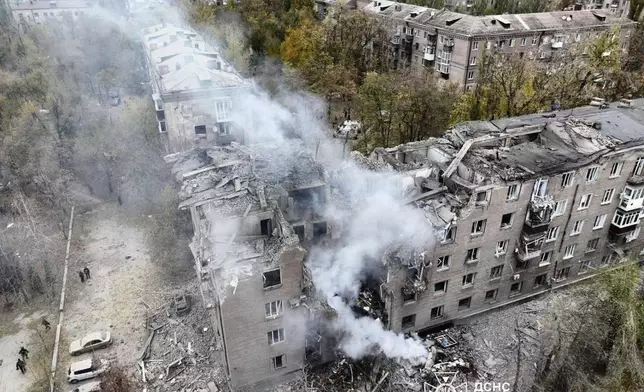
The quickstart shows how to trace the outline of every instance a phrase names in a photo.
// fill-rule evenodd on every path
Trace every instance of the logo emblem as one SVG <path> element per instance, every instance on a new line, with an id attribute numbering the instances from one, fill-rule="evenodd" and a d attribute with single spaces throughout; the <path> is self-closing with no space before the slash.
<path id="1" fill-rule="evenodd" d="M 463 383 L 457 384 L 456 378 L 459 372 L 434 372 L 434 375 L 438 381 L 438 385 L 434 386 L 425 383 L 425 392 L 467 392 L 467 383 Z"/>

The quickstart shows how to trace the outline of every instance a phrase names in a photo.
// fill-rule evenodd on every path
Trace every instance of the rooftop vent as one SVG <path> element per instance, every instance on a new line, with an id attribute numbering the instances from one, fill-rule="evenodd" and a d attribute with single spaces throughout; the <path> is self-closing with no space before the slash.
<path id="1" fill-rule="evenodd" d="M 418 16 L 418 13 L 416 12 L 411 12 L 410 15 L 413 19 L 414 18 Z"/>
<path id="2" fill-rule="evenodd" d="M 594 10 L 591 11 L 591 12 L 593 16 L 595 16 L 598 20 L 603 22 L 604 21 L 606 20 L 606 15 L 601 13 Z"/>
<path id="3" fill-rule="evenodd" d="M 446 20 L 446 25 L 449 26 L 450 26 L 462 19 L 462 16 L 458 16 L 460 17 L 451 18 Z"/>
<path id="4" fill-rule="evenodd" d="M 401 5 L 397 4 L 394 6 L 395 11 L 401 11 L 402 7 L 401 9 Z"/>
<path id="5" fill-rule="evenodd" d="M 505 28 L 510 28 L 511 26 L 511 22 L 508 20 L 500 16 L 495 16 L 493 20 L 493 24 L 495 19 L 497 21 Z"/>

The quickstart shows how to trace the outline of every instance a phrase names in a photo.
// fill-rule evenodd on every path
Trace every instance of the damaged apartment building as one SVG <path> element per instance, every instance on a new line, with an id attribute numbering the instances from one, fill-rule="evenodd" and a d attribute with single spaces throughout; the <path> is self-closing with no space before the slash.
<path id="1" fill-rule="evenodd" d="M 320 336 L 309 332 L 315 329 L 307 327 L 314 315 L 312 310 L 318 307 L 308 295 L 312 279 L 304 264 L 307 254 L 306 248 L 331 236 L 331 228 L 321 212 L 329 197 L 326 172 L 304 149 L 296 156 L 264 144 L 259 148 L 233 142 L 226 146 L 213 146 L 174 155 L 174 175 L 182 184 L 180 209 L 189 211 L 193 223 L 194 237 L 190 246 L 201 283 L 201 292 L 204 303 L 211 312 L 217 348 L 231 385 L 236 390 L 259 390 L 295 377 L 311 357 L 321 358 Z"/>
<path id="2" fill-rule="evenodd" d="M 589 106 L 568 111 L 460 124 L 451 129 L 442 137 L 375 151 L 369 159 L 404 174 L 403 186 L 408 203 L 416 206 L 436 230 L 437 238 L 424 249 L 394 250 L 383 256 L 383 264 L 387 266 L 380 289 L 380 300 L 388 315 L 387 327 L 394 331 L 410 332 L 438 326 L 447 322 L 477 314 L 594 276 L 601 271 L 629 262 L 638 262 L 642 254 L 641 220 L 644 215 L 644 100 L 625 101 L 604 107 Z"/>
<path id="3" fill-rule="evenodd" d="M 552 12 L 476 16 L 385 0 L 374 0 L 364 7 L 364 11 L 382 18 L 390 33 L 390 41 L 382 44 L 388 46 L 391 62 L 394 66 L 434 72 L 442 78 L 459 84 L 467 90 L 472 88 L 476 83 L 479 71 L 478 66 L 485 51 L 493 50 L 507 56 L 512 55 L 537 61 L 550 61 L 557 52 L 574 50 L 582 56 L 587 56 L 590 45 L 603 33 L 618 27 L 619 46 L 622 52 L 626 52 L 632 34 L 637 26 L 636 22 L 603 10 L 558 11 Z"/>
<path id="4" fill-rule="evenodd" d="M 244 139 L 243 130 L 234 128 L 231 116 L 234 105 L 242 105 L 240 95 L 249 90 L 250 86 L 222 56 L 198 34 L 192 30 L 165 24 L 161 24 L 142 29 L 141 34 L 153 91 L 152 97 L 154 102 L 159 131 L 167 153 L 174 153 L 187 150 L 194 147 L 213 144 L 223 145 L 235 140 L 242 143 Z"/>

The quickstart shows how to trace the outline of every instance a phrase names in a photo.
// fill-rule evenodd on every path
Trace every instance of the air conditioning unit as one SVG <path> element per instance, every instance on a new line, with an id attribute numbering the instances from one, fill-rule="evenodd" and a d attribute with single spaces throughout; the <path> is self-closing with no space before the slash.
<path id="1" fill-rule="evenodd" d="M 520 279 L 521 278 L 520 274 L 516 274 L 513 276 L 513 280 L 515 280 L 515 281 Z"/>

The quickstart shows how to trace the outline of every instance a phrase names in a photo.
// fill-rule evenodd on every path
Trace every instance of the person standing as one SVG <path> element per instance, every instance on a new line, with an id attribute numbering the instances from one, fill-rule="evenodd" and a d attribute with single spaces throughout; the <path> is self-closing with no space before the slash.
<path id="1" fill-rule="evenodd" d="M 47 330 L 51 329 L 50 324 L 45 318 L 43 318 L 41 323 L 45 328 L 45 330 Z"/>
<path id="2" fill-rule="evenodd" d="M 21 355 L 23 361 L 27 359 L 28 359 L 28 355 L 29 351 L 25 348 L 22 345 L 19 351 L 19 355 Z"/>
<path id="3" fill-rule="evenodd" d="M 84 271 L 80 271 L 78 272 L 81 282 L 84 283 L 85 281 L 85 276 L 83 272 Z"/>
<path id="4" fill-rule="evenodd" d="M 83 271 L 85 275 L 85 277 L 88 281 L 90 278 L 90 271 L 88 267 L 86 266 Z"/>
<path id="5" fill-rule="evenodd" d="M 16 366 L 16 370 L 20 370 L 22 373 L 23 375 L 25 372 L 25 364 L 23 360 L 19 358 L 17 361 Z"/>

